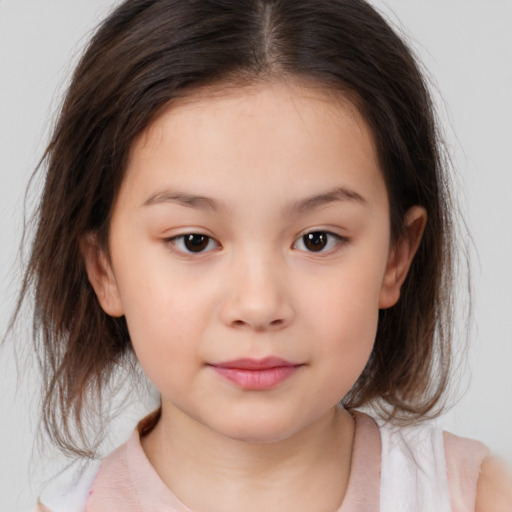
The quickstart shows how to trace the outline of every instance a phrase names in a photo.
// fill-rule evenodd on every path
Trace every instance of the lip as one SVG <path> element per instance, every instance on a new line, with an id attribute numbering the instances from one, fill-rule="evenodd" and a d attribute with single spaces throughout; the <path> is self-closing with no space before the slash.
<path id="1" fill-rule="evenodd" d="M 269 357 L 262 359 L 253 359 L 247 358 L 211 364 L 209 366 L 213 369 L 221 376 L 241 388 L 247 390 L 267 390 L 276 387 L 296 373 L 303 364 L 299 364 L 275 357 Z"/>

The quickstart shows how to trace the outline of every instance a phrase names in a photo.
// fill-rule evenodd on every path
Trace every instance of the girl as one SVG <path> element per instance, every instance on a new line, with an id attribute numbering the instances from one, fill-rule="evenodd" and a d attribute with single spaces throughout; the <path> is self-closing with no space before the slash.
<path id="1" fill-rule="evenodd" d="M 44 416 L 49 432 L 60 446 L 81 455 L 93 455 L 94 445 L 83 446 L 75 439 L 91 421 L 89 404 L 105 391 L 117 367 L 136 358 L 161 395 L 161 407 L 140 423 L 130 440 L 57 495 L 42 498 L 38 510 L 209 511 L 253 510 L 398 511 L 489 510 L 510 506 L 495 465 L 482 444 L 446 434 L 420 423 L 441 411 L 450 362 L 453 241 L 451 202 L 428 92 L 409 50 L 380 16 L 362 0 L 299 1 L 275 0 L 130 0 L 120 5 L 99 28 L 78 66 L 45 157 L 48 169 L 35 240 L 22 294 L 34 287 L 36 339 L 46 380 Z M 355 410 L 371 405 L 380 421 Z"/>

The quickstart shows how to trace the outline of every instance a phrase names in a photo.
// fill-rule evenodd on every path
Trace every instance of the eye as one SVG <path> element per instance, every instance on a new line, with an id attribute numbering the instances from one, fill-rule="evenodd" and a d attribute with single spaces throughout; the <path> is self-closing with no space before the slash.
<path id="1" fill-rule="evenodd" d="M 294 248 L 310 252 L 326 252 L 334 249 L 346 240 L 346 239 L 334 233 L 326 231 L 314 231 L 305 234 L 294 243 Z"/>
<path id="2" fill-rule="evenodd" d="M 214 239 L 206 235 L 198 233 L 186 233 L 188 234 L 179 235 L 166 240 L 166 242 L 170 244 L 179 251 L 186 253 L 199 253 L 208 252 L 220 246 Z"/>

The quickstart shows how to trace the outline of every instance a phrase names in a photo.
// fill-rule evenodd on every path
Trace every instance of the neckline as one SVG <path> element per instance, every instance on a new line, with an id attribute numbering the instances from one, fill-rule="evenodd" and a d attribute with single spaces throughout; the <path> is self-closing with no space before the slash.
<path id="1" fill-rule="evenodd" d="M 105 459 L 94 486 L 94 496 L 99 499 L 103 488 L 109 488 L 108 483 L 120 479 L 120 456 L 126 471 L 122 478 L 126 480 L 126 488 L 131 490 L 130 495 L 120 497 L 131 504 L 138 503 L 132 510 L 141 509 L 150 511 L 163 509 L 174 512 L 195 512 L 182 502 L 163 482 L 145 454 L 139 438 L 146 433 L 155 425 L 158 419 L 159 409 L 141 420 L 129 439 L 125 444 Z M 350 411 L 355 421 L 355 429 L 349 480 L 342 504 L 335 512 L 378 512 L 380 493 L 380 436 L 379 429 L 374 419 L 363 413 L 356 411 Z M 88 511 L 94 511 L 92 506 Z M 127 507 L 131 512 L 132 508 Z"/>

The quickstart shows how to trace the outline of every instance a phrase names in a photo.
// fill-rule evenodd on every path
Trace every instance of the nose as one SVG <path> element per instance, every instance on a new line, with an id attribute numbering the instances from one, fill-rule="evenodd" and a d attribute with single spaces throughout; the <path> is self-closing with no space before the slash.
<path id="1" fill-rule="evenodd" d="M 273 261 L 260 255 L 253 255 L 249 257 L 243 258 L 231 267 L 231 278 L 227 284 L 227 292 L 220 311 L 221 319 L 228 326 L 241 329 L 251 329 L 255 331 L 275 331 L 287 327 L 293 320 L 295 313 L 285 286 L 286 273 L 275 260 Z"/>

